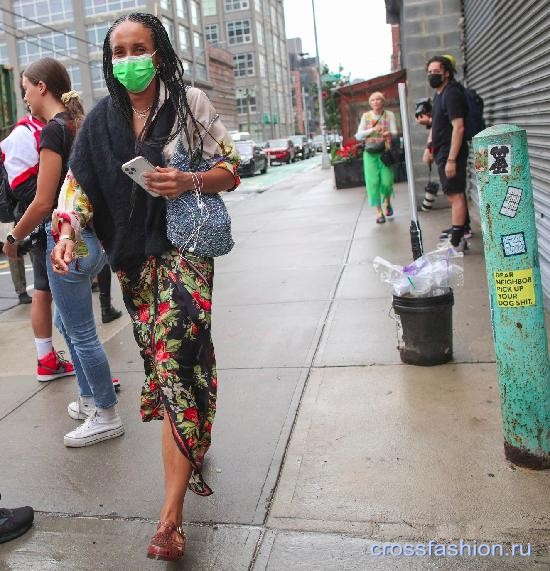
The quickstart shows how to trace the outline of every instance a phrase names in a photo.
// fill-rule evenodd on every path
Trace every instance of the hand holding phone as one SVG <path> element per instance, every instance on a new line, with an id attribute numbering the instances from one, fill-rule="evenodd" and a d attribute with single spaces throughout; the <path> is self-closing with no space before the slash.
<path id="1" fill-rule="evenodd" d="M 138 156 L 125 163 L 121 167 L 124 173 L 140 186 L 153 197 L 160 197 L 160 195 L 147 189 L 143 175 L 147 172 L 155 172 L 155 168 L 148 160 L 141 156 Z"/>

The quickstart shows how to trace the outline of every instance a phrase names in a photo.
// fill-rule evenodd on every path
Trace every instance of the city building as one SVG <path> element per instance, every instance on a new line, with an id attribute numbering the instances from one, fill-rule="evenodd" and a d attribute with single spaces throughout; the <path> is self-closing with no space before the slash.
<path id="1" fill-rule="evenodd" d="M 249 131 L 253 138 L 259 141 L 294 134 L 294 128 L 292 116 L 289 68 L 286 41 L 283 0 L 203 0 L 202 4 L 205 23 L 206 39 L 214 45 L 229 49 L 233 53 L 239 131 Z"/>
<path id="2" fill-rule="evenodd" d="M 209 93 L 210 100 L 221 117 L 228 130 L 238 130 L 239 126 L 235 93 L 235 80 L 233 60 L 233 54 L 228 50 L 207 43 L 207 49 L 209 64 L 209 75 L 212 86 L 212 90 Z"/>
<path id="3" fill-rule="evenodd" d="M 307 57 L 311 54 L 302 52 L 302 42 L 300 38 L 292 38 L 287 40 L 287 45 L 292 82 L 292 98 L 294 122 L 298 133 L 309 135 L 320 134 L 317 88 L 318 69 L 316 57 Z"/>
<path id="4" fill-rule="evenodd" d="M 138 11 L 156 13 L 161 19 L 179 56 L 183 61 L 186 77 L 189 82 L 207 90 L 211 87 L 209 80 L 201 0 L 1 0 L 0 5 L 0 63 L 12 64 L 16 79 L 27 64 L 46 56 L 55 57 L 66 65 L 72 80 L 73 88 L 82 93 L 84 104 L 87 109 L 107 93 L 102 70 L 102 46 L 107 31 L 114 20 L 125 13 Z M 20 115 L 24 112 L 23 103 L 18 101 Z"/>

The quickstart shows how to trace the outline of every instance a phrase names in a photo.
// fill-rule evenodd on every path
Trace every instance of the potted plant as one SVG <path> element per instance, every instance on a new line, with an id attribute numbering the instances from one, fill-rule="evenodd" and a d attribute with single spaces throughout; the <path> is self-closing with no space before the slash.
<path id="1" fill-rule="evenodd" d="M 350 188 L 357 187 L 365 185 L 362 154 L 363 150 L 363 144 L 355 142 L 337 149 L 333 149 L 331 155 L 331 163 L 334 168 L 335 185 L 337 189 Z"/>

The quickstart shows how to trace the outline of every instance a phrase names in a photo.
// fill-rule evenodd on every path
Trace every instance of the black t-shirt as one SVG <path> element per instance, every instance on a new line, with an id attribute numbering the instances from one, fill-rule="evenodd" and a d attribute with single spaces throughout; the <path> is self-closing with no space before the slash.
<path id="1" fill-rule="evenodd" d="M 432 142 L 434 150 L 434 154 L 437 162 L 441 162 L 447 159 L 450 150 L 452 134 L 452 125 L 451 120 L 459 118 L 466 118 L 467 110 L 467 103 L 463 88 L 457 81 L 451 80 L 442 93 L 434 95 L 432 114 Z M 459 154 L 461 156 L 468 153 L 467 141 L 463 138 L 462 145 Z"/>
<path id="2" fill-rule="evenodd" d="M 62 157 L 62 169 L 56 195 L 56 201 L 68 170 L 68 161 L 73 141 L 73 135 L 68 125 L 70 124 L 70 117 L 66 112 L 59 113 L 45 125 L 40 134 L 40 150 L 45 149 L 51 150 L 58 154 Z"/>

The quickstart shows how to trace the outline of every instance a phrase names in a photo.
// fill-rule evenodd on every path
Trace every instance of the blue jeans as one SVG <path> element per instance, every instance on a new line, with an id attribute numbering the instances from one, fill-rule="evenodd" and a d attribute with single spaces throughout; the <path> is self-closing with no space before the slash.
<path id="1" fill-rule="evenodd" d="M 93 396 L 96 407 L 109 408 L 115 405 L 117 401 L 107 357 L 98 337 L 93 314 L 91 283 L 96 274 L 100 271 L 106 262 L 105 254 L 93 230 L 85 229 L 81 235 L 88 248 L 89 254 L 82 258 L 78 258 L 69 264 L 69 273 L 65 275 L 54 274 L 51 264 L 50 254 L 55 244 L 49 224 L 47 230 L 47 265 L 50 287 L 56 307 L 55 324 L 64 337 L 72 358 L 79 388 L 80 395 L 88 397 Z"/>

